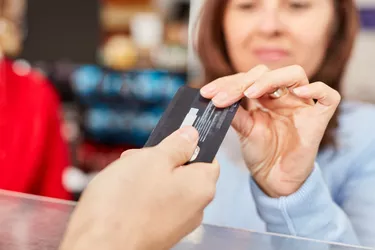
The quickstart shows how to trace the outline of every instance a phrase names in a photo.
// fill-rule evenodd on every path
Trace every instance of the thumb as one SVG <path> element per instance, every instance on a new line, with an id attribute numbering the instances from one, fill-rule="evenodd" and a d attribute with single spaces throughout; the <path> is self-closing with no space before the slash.
<path id="1" fill-rule="evenodd" d="M 247 137 L 250 135 L 253 128 L 254 124 L 253 118 L 252 118 L 247 110 L 246 110 L 241 106 L 240 106 L 232 122 L 232 126 L 237 132 L 241 137 Z"/>
<path id="2" fill-rule="evenodd" d="M 160 157 L 166 157 L 166 159 L 172 166 L 170 167 L 174 168 L 182 165 L 188 162 L 191 158 L 197 146 L 199 136 L 198 132 L 194 127 L 190 126 L 185 127 L 181 128 L 173 133 L 169 136 L 164 139 L 161 143 L 156 146 L 158 150 L 162 151 Z"/>

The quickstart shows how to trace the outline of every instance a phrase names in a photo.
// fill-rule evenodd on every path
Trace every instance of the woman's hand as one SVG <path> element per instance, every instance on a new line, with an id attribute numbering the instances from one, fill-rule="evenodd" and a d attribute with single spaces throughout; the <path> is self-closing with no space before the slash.
<path id="1" fill-rule="evenodd" d="M 246 164 L 260 188 L 268 195 L 275 198 L 292 194 L 300 188 L 312 171 L 320 143 L 329 121 L 332 117 L 340 101 L 339 93 L 322 82 L 315 82 L 310 84 L 302 66 L 291 66 L 271 71 L 265 66 L 261 65 L 254 68 L 248 72 L 220 78 L 210 83 L 201 89 L 201 95 L 212 100 L 217 107 L 226 107 L 240 100 L 245 96 L 248 97 L 245 109 L 241 107 L 236 115 L 232 125 L 238 133 L 242 144 L 242 150 Z M 279 89 L 285 89 L 284 94 L 276 98 L 269 95 Z M 313 99 L 317 100 L 316 104 Z"/>

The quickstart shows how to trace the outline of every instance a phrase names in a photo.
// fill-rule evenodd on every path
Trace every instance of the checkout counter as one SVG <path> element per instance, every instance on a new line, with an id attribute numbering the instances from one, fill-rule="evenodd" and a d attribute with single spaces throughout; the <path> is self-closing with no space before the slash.
<path id="1" fill-rule="evenodd" d="M 0 249 L 13 250 L 57 250 L 61 240 L 70 215 L 72 212 L 76 203 L 68 201 L 64 201 L 27 195 L 0 190 Z M 285 250 L 345 250 L 368 249 L 351 246 L 330 243 L 287 236 L 260 233 L 234 229 L 217 227 L 208 225 L 202 225 L 198 229 L 181 241 L 178 245 L 172 249 L 177 250 Z"/>

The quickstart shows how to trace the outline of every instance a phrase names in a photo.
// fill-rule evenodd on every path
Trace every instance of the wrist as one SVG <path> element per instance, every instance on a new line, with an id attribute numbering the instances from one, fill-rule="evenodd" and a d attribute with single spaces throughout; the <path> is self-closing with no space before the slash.
<path id="1" fill-rule="evenodd" d="M 260 190 L 268 197 L 278 199 L 278 198 L 288 196 L 298 190 L 298 188 L 293 188 L 293 189 L 282 187 L 282 183 L 278 184 L 273 183 L 272 185 L 268 185 L 263 182 L 265 181 L 260 181 L 255 178 L 254 179 L 254 180 Z"/>
<path id="2" fill-rule="evenodd" d="M 313 166 L 310 171 L 305 174 L 302 178 L 289 179 L 285 178 L 285 180 L 278 180 L 272 179 L 264 180 L 266 179 L 253 178 L 255 182 L 261 191 L 265 194 L 271 198 L 275 198 L 286 197 L 298 192 L 304 184 L 310 175 L 313 169 Z"/>
<path id="3" fill-rule="evenodd" d="M 131 235 L 121 235 L 124 237 L 119 238 L 113 237 L 99 236 L 96 234 L 85 233 L 84 235 L 77 236 L 71 239 L 70 238 L 64 239 L 59 249 L 60 250 L 101 250 L 105 249 L 118 250 L 124 249 L 131 250 L 145 250 L 146 248 L 141 245 L 137 238 Z"/>
<path id="4" fill-rule="evenodd" d="M 98 220 L 91 220 L 97 222 L 93 223 L 88 223 L 83 226 L 70 228 L 73 230 L 68 230 L 60 246 L 59 250 L 104 250 L 102 249 L 120 250 L 124 249 L 131 250 L 145 250 L 146 239 L 142 239 L 140 231 L 135 228 L 130 226 L 131 223 L 127 223 L 126 227 L 123 227 L 123 224 L 120 224 L 108 222 L 98 222 Z M 123 221 L 120 218 L 119 221 Z"/>
<path id="5" fill-rule="evenodd" d="M 295 193 L 303 186 L 303 181 L 302 183 L 286 187 L 279 188 L 272 189 L 274 188 L 262 187 L 262 186 L 258 184 L 259 188 L 268 196 L 271 198 L 275 198 L 277 199 L 282 197 L 286 197 L 291 195 Z"/>

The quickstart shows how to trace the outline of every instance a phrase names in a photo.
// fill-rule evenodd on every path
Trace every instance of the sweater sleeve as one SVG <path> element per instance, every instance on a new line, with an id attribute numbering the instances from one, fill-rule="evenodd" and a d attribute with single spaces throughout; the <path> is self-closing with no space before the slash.
<path id="1" fill-rule="evenodd" d="M 318 164 L 315 164 L 314 170 L 301 188 L 295 193 L 287 197 L 275 198 L 271 198 L 263 192 L 252 178 L 250 180 L 251 189 L 256 203 L 258 212 L 260 216 L 265 223 L 269 232 L 277 233 L 309 238 L 319 240 L 344 243 L 344 244 L 357 245 L 361 244 L 354 230 L 350 219 L 347 213 L 334 202 L 327 186 L 325 182 Z M 351 202 L 357 202 L 355 196 Z M 355 204 L 359 208 L 362 206 Z"/>
<path id="2" fill-rule="evenodd" d="M 372 143 L 367 149 L 358 159 L 349 174 L 350 178 L 348 178 L 338 197 L 339 203 L 342 208 L 348 216 L 361 244 L 362 245 L 368 247 L 375 247 L 375 201 L 375 143 Z"/>

